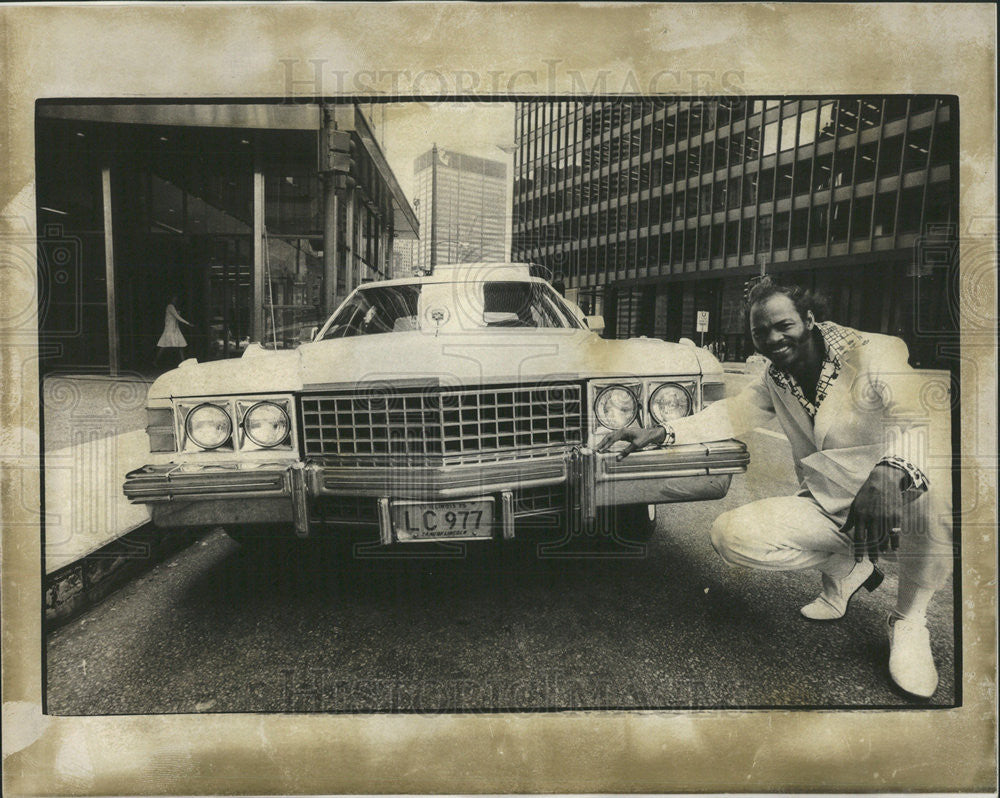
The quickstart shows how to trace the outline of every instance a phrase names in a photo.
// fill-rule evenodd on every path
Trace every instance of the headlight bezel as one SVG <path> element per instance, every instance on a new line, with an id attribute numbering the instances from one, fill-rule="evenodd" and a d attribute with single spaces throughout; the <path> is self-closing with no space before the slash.
<path id="1" fill-rule="evenodd" d="M 290 455 L 297 451 L 299 434 L 296 421 L 296 406 L 294 394 L 237 394 L 229 396 L 196 396 L 172 399 L 178 442 L 178 453 L 186 455 L 196 455 L 211 459 L 232 458 L 256 460 L 261 456 Z M 271 446 L 263 446 L 247 434 L 243 421 L 248 411 L 263 402 L 268 402 L 277 406 L 283 413 L 287 422 L 286 434 L 280 442 Z M 214 448 L 207 448 L 190 435 L 188 420 L 192 413 L 203 405 L 212 405 L 228 415 L 231 426 L 230 435 L 227 441 Z"/>
<path id="2" fill-rule="evenodd" d="M 694 396 L 694 392 L 686 388 L 684 384 L 676 382 L 663 382 L 654 387 L 650 385 L 650 389 L 646 406 L 650 420 L 660 425 L 683 418 L 692 413 L 695 405 Z M 666 389 L 679 391 L 683 395 L 686 400 L 686 408 L 682 414 L 668 418 L 660 418 L 654 410 L 654 402 L 658 394 Z"/>
<path id="3" fill-rule="evenodd" d="M 239 425 L 243 435 L 248 440 L 255 446 L 264 449 L 272 450 L 289 442 L 293 427 L 292 420 L 287 407 L 278 401 L 270 399 L 261 399 L 250 402 L 238 402 L 237 405 L 240 410 Z M 267 443 L 256 438 L 250 431 L 248 427 L 248 421 L 255 410 L 264 406 L 273 407 L 279 411 L 285 422 L 285 431 L 283 436 L 278 440 L 272 443 Z M 241 405 L 250 403 L 245 409 Z"/>
<path id="4" fill-rule="evenodd" d="M 232 445 L 233 431 L 234 426 L 231 414 L 225 406 L 217 402 L 203 401 L 193 406 L 185 413 L 183 422 L 185 437 L 185 441 L 189 441 L 201 450 L 206 451 L 217 451 L 227 445 Z M 214 445 L 208 445 L 197 438 L 192 431 L 192 419 L 201 411 L 210 409 L 221 413 L 226 422 L 227 432 L 224 438 Z"/>
<path id="5" fill-rule="evenodd" d="M 699 412 L 702 408 L 701 386 L 706 375 L 694 373 L 682 373 L 674 375 L 665 374 L 646 376 L 623 375 L 615 377 L 595 377 L 586 379 L 587 413 L 587 438 L 590 446 L 595 446 L 611 431 L 598 420 L 596 410 L 597 399 L 607 388 L 617 386 L 626 388 L 639 400 L 639 412 L 627 428 L 635 428 L 657 424 L 651 415 L 649 404 L 651 394 L 663 385 L 670 384 L 680 387 L 690 398 L 690 408 L 688 415 Z"/>
<path id="6" fill-rule="evenodd" d="M 610 430 L 624 429 L 635 423 L 640 413 L 642 407 L 641 398 L 631 386 L 623 383 L 613 383 L 603 386 L 595 386 L 596 391 L 593 402 L 593 408 L 594 418 L 601 427 Z M 632 399 L 633 409 L 629 420 L 619 426 L 611 426 L 602 419 L 598 408 L 602 397 L 609 392 L 619 390 L 624 392 Z"/>

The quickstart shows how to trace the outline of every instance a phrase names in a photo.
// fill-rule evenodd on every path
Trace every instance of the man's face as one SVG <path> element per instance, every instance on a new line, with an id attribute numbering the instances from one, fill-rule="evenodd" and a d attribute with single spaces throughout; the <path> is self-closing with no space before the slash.
<path id="1" fill-rule="evenodd" d="M 802 365 L 809 354 L 812 331 L 815 323 L 812 313 L 808 311 L 805 320 L 800 316 L 792 300 L 782 294 L 775 294 L 764 300 L 753 305 L 750 310 L 751 332 L 755 348 L 762 354 L 768 357 L 778 369 L 787 370 L 797 365 Z"/>

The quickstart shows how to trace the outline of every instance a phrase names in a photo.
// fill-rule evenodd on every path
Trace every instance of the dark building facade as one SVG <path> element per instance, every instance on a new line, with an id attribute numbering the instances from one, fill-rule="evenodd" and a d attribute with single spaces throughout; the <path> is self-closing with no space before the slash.
<path id="1" fill-rule="evenodd" d="M 662 99 L 594 102 L 522 102 L 517 107 L 512 259 L 542 263 L 563 276 L 569 295 L 606 318 L 607 334 L 622 338 L 641 335 L 676 340 L 682 336 L 717 345 L 729 359 L 749 354 L 742 308 L 746 281 L 763 273 L 820 290 L 829 301 L 831 319 L 863 329 L 900 335 L 909 342 L 915 363 L 932 366 L 957 326 L 947 297 L 957 263 L 958 106 L 955 97 L 890 96 L 886 97 Z M 708 314 L 708 331 L 698 330 L 699 312 Z"/>
<path id="2" fill-rule="evenodd" d="M 348 292 L 362 282 L 391 276 L 393 240 L 418 238 L 418 223 L 360 108 L 354 104 L 196 104 L 54 102 L 38 105 L 36 130 L 40 351 L 44 369 L 149 372 L 169 301 L 176 295 L 179 312 L 194 328 L 184 328 L 188 355 L 203 360 L 238 356 L 250 340 L 291 346 L 327 317 Z"/>

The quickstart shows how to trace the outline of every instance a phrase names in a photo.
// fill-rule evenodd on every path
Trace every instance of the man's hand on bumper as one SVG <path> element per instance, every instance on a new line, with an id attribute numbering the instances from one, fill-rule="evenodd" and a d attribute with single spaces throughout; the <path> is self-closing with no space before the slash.
<path id="1" fill-rule="evenodd" d="M 644 428 L 627 428 L 616 430 L 610 433 L 597 445 L 596 450 L 599 453 L 608 451 L 612 445 L 620 441 L 626 441 L 626 445 L 617 455 L 616 460 L 621 460 L 633 452 L 651 445 L 661 444 L 665 439 L 666 431 L 660 426 Z"/>

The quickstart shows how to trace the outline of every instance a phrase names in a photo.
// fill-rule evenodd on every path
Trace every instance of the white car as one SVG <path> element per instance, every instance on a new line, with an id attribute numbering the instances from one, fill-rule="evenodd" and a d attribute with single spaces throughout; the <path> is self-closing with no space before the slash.
<path id="1" fill-rule="evenodd" d="M 641 450 L 622 461 L 593 449 L 611 429 L 679 418 L 724 397 L 723 370 L 707 350 L 653 339 L 602 340 L 579 311 L 526 264 L 484 263 L 439 267 L 432 276 L 368 283 L 353 291 L 311 340 L 292 350 L 269 351 L 252 344 L 240 359 L 199 364 L 190 360 L 156 380 L 148 392 L 149 464 L 126 475 L 124 493 L 133 502 L 146 503 L 159 527 L 222 526 L 237 540 L 358 535 L 388 546 L 440 540 L 510 539 L 545 532 L 558 539 L 602 529 L 621 541 L 643 542 L 654 532 L 656 505 L 722 498 L 734 474 L 745 471 L 749 460 L 745 445 L 736 440 Z"/>

